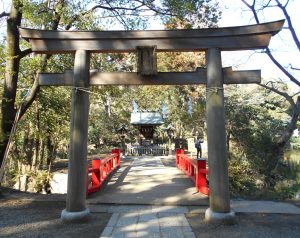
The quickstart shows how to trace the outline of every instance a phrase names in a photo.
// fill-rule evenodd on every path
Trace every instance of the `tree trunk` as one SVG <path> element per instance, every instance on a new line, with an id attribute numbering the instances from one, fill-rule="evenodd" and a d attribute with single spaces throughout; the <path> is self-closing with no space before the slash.
<path id="1" fill-rule="evenodd" d="M 44 140 L 41 140 L 40 150 L 39 157 L 39 168 L 42 169 L 43 169 L 44 165 L 44 157 L 45 147 Z"/>
<path id="2" fill-rule="evenodd" d="M 20 26 L 22 15 L 21 9 L 23 4 L 20 1 L 14 0 L 11 9 L 11 11 L 7 20 L 7 31 L 6 64 L 4 86 L 2 101 L 2 106 L 1 108 L 2 114 L 0 132 L 0 166 L 2 165 L 4 154 L 8 143 L 9 137 L 13 124 L 16 113 L 15 106 L 15 101 L 17 85 L 19 69 L 20 59 L 19 36 L 18 30 L 18 26 Z"/>
<path id="3" fill-rule="evenodd" d="M 38 105 L 36 105 L 36 125 L 35 142 L 34 140 L 35 147 L 35 151 L 32 163 L 33 171 L 36 172 L 38 164 L 38 162 L 40 151 L 40 137 L 39 133 L 40 129 L 40 115 L 38 107 Z"/>
<path id="4" fill-rule="evenodd" d="M 54 145 L 53 145 L 50 133 L 49 134 L 47 138 L 47 166 L 49 166 L 52 162 L 54 158 L 54 156 L 55 152 L 54 154 L 55 149 Z"/>
<path id="5" fill-rule="evenodd" d="M 25 154 L 24 158 L 25 160 L 23 163 L 27 165 L 29 165 L 30 171 L 31 169 L 33 164 L 34 156 L 34 137 L 32 128 L 33 126 L 31 122 L 30 121 L 27 130 L 26 134 L 25 132 L 24 139 L 23 150 Z"/>
<path id="6" fill-rule="evenodd" d="M 282 133 L 280 137 L 277 141 L 277 146 L 283 148 L 287 143 L 290 139 L 293 134 L 294 131 L 297 127 L 297 121 L 299 120 L 300 110 L 300 95 L 299 97 L 298 95 L 297 100 L 293 109 L 293 113 L 291 117 L 291 120 L 288 126 L 284 132 Z"/>

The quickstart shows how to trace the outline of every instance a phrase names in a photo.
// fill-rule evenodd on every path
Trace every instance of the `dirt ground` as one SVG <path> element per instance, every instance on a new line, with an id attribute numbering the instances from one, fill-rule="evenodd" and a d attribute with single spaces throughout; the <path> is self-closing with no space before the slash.
<path id="1" fill-rule="evenodd" d="M 106 213 L 92 213 L 89 222 L 78 224 L 65 224 L 61 222 L 60 217 L 61 212 L 65 207 L 65 202 L 57 201 L 40 201 L 20 200 L 10 199 L 6 200 L 0 199 L 0 237 L 8 237 L 17 238 L 21 237 L 32 238 L 43 237 L 48 238 L 52 237 L 63 238 L 71 237 L 74 238 L 90 238 L 99 237 L 110 218 L 112 214 Z"/>
<path id="2" fill-rule="evenodd" d="M 229 225 L 216 225 L 208 224 L 204 222 L 204 214 L 187 214 L 186 216 L 197 238 L 300 238 L 300 215 L 280 214 L 268 214 L 246 213 L 237 213 L 237 221 L 235 225 L 227 226 Z"/>

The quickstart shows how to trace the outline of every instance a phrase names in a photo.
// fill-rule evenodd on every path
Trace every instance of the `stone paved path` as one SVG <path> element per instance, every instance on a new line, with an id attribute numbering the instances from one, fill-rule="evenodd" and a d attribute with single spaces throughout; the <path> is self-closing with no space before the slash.
<path id="1" fill-rule="evenodd" d="M 107 185 L 98 192 L 88 197 L 88 204 L 95 204 L 99 203 L 104 204 L 133 204 L 168 205 L 208 205 L 208 197 L 196 191 L 194 183 L 178 169 L 173 166 L 164 166 L 160 156 L 143 156 L 139 157 L 134 157 L 132 162 L 128 167 L 123 166 L 112 176 Z M 175 165 L 175 157 L 169 158 Z"/>
<path id="2" fill-rule="evenodd" d="M 196 238 L 184 214 L 189 210 L 185 207 L 157 206 L 116 206 L 114 208 L 114 212 L 106 227 L 101 234 L 101 238 L 106 238 L 149 237 L 158 238 L 162 237 L 171 238 Z"/>
<path id="3" fill-rule="evenodd" d="M 195 191 L 194 184 L 175 167 L 168 167 L 163 165 L 160 157 L 136 157 L 131 164 L 129 169 L 125 177 L 122 182 L 113 179 L 103 191 L 101 198 L 101 202 L 108 197 L 110 202 L 114 201 L 119 204 L 147 204 L 149 205 L 113 206 L 109 208 L 113 215 L 101 235 L 102 238 L 110 237 L 115 238 L 124 237 L 154 237 L 187 238 L 196 238 L 185 216 L 189 208 L 182 206 L 158 206 L 153 204 L 173 204 L 192 203 L 199 199 L 208 199 Z"/>

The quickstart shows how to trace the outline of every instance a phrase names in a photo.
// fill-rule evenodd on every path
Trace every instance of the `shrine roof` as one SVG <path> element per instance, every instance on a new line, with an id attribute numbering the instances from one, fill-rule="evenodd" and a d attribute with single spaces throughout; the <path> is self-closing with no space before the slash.
<path id="1" fill-rule="evenodd" d="M 164 123 L 164 121 L 161 114 L 158 112 L 135 112 L 131 113 L 131 119 L 130 123 L 134 125 L 160 125 Z"/>

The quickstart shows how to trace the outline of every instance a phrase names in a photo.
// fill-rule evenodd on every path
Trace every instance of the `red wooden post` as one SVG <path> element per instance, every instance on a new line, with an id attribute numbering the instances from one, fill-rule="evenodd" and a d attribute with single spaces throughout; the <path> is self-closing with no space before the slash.
<path id="1" fill-rule="evenodd" d="M 101 163 L 102 177 L 101 181 L 102 179 L 102 181 L 106 179 L 106 175 L 107 173 L 105 160 L 102 160 Z"/>
<path id="2" fill-rule="evenodd" d="M 100 171 L 100 165 L 101 161 L 100 158 L 97 158 L 92 160 L 92 170 L 93 168 L 92 177 L 92 186 L 95 187 L 100 188 L 101 184 Z"/>
<path id="3" fill-rule="evenodd" d="M 121 165 L 120 164 L 120 149 L 116 148 L 115 148 L 113 149 L 112 150 L 112 154 L 115 154 L 116 152 L 117 156 L 117 166 Z"/>
<path id="4" fill-rule="evenodd" d="M 197 169 L 196 182 L 196 186 L 199 191 L 200 192 L 206 195 L 210 194 L 209 193 L 209 189 L 207 188 L 206 179 L 207 170 L 206 169 L 206 160 L 204 159 L 198 159 L 197 162 Z"/>

